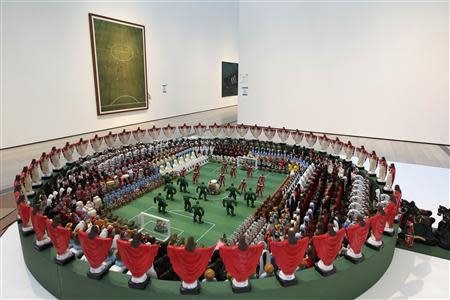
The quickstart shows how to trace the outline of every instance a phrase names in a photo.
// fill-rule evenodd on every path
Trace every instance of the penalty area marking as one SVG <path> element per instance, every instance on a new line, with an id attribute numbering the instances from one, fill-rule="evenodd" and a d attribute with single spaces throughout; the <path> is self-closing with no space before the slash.
<path id="1" fill-rule="evenodd" d="M 216 224 L 211 222 L 205 221 L 203 222 L 210 225 L 210 228 L 205 231 L 196 241 L 197 242 L 201 240 L 204 236 L 216 226 Z M 168 213 L 172 213 L 172 214 L 187 218 L 192 219 L 192 216 L 187 216 L 177 212 L 184 212 L 180 210 L 169 210 Z M 134 219 L 139 216 L 143 211 L 144 213 L 152 209 L 157 209 L 157 207 L 153 206 L 150 207 L 142 211 L 141 212 L 130 219 L 128 220 L 130 221 Z M 184 231 L 184 230 L 172 226 L 170 227 L 182 232 L 178 235 L 181 236 Z M 144 225 L 146 224 L 148 223 L 144 223 Z"/>
<path id="2" fill-rule="evenodd" d="M 143 102 L 142 102 L 137 99 L 133 96 L 129 95 L 122 95 L 114 99 L 111 103 L 111 104 L 106 105 L 102 105 L 103 107 L 110 106 L 114 106 L 117 101 L 122 98 L 129 98 L 133 99 L 136 103 L 145 103 Z M 118 104 L 121 105 L 125 105 L 123 104 Z"/>
<path id="3" fill-rule="evenodd" d="M 216 226 L 216 224 L 211 222 L 205 221 L 203 222 L 211 225 L 209 229 L 204 232 L 196 241 L 197 242 L 198 242 L 210 231 Z M 179 211 L 183 212 L 180 210 L 172 210 L 168 212 L 190 219 L 193 217 L 191 216 L 187 216 L 183 214 L 175 212 L 178 211 Z"/>

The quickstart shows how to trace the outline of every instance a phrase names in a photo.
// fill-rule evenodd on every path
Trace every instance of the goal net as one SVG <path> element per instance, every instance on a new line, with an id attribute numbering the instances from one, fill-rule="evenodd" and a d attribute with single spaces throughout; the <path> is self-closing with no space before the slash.
<path id="1" fill-rule="evenodd" d="M 148 233 L 154 237 L 158 240 L 162 241 L 166 241 L 170 238 L 171 232 L 170 220 L 166 219 L 153 215 L 141 212 L 138 217 L 140 227 L 143 233 Z"/>
<path id="2" fill-rule="evenodd" d="M 258 167 L 257 159 L 253 157 L 240 156 L 238 157 L 237 158 L 237 164 L 239 168 L 243 169 L 247 169 L 250 165 L 255 171 Z"/>

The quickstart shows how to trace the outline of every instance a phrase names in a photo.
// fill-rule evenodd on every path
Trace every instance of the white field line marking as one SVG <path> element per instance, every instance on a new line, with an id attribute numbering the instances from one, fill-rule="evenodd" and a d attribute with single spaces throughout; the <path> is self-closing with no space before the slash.
<path id="1" fill-rule="evenodd" d="M 198 242 L 211 230 L 217 225 L 215 224 L 213 224 L 210 228 L 199 237 L 196 241 L 197 242 Z"/>
<path id="2" fill-rule="evenodd" d="M 211 223 L 211 222 L 204 221 L 204 223 L 209 224 L 211 225 L 209 229 L 202 234 L 196 241 L 197 242 L 201 240 L 207 233 L 213 229 L 216 225 L 215 223 Z M 192 218 L 191 216 L 187 216 L 182 214 L 176 213 L 176 211 L 181 211 L 179 210 L 171 210 L 170 213 L 174 213 L 174 214 L 188 218 Z"/>

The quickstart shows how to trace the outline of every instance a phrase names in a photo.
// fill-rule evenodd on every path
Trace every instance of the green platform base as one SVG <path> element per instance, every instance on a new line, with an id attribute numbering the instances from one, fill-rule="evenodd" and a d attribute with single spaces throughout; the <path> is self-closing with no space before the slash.
<path id="1" fill-rule="evenodd" d="M 354 299 L 363 293 L 378 281 L 389 266 L 393 257 L 396 242 L 395 238 L 383 237 L 384 247 L 380 252 L 364 247 L 363 252 L 365 256 L 364 262 L 355 265 L 343 257 L 339 257 L 334 263 L 337 269 L 337 273 L 327 277 L 323 277 L 313 268 L 296 272 L 298 284 L 287 288 L 282 288 L 274 276 L 263 279 L 251 280 L 252 291 L 244 294 L 234 294 L 228 282 L 207 282 L 201 283 L 201 293 L 194 298 L 211 299 L 229 299 L 234 297 L 244 299 L 291 299 L 300 297 L 306 299 Z M 88 297 L 92 298 L 119 299 L 143 298 L 148 299 L 180 299 L 180 282 L 172 281 L 152 280 L 152 284 L 142 290 L 130 289 L 128 283 L 130 276 L 121 273 L 109 272 L 100 280 L 96 281 L 89 279 L 86 275 L 89 268 L 87 263 L 76 259 L 64 266 L 60 266 L 54 263 L 55 252 L 53 247 L 39 252 L 34 249 L 33 244 L 35 239 L 34 235 L 28 236 L 20 236 L 24 259 L 29 270 L 40 284 L 56 297 L 60 299 L 76 299 Z"/>

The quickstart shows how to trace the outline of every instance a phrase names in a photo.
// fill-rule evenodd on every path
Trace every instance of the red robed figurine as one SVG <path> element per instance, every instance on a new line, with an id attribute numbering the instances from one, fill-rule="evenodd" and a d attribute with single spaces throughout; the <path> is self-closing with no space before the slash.
<path id="1" fill-rule="evenodd" d="M 31 220 L 32 224 L 36 237 L 35 245 L 35 249 L 39 251 L 44 249 L 51 245 L 51 241 L 49 237 L 47 236 L 46 235 L 46 225 L 47 217 L 41 214 L 39 207 L 35 205 L 31 216 Z"/>
<path id="2" fill-rule="evenodd" d="M 53 220 L 46 219 L 46 226 L 48 234 L 56 251 L 57 255 L 56 254 L 55 262 L 62 265 L 70 261 L 74 258 L 74 254 L 69 250 L 69 243 L 71 236 L 71 232 L 69 229 L 65 228 L 60 225 L 60 217 L 56 216 Z"/>
<path id="3" fill-rule="evenodd" d="M 398 206 L 396 202 L 396 198 L 395 197 L 391 195 L 390 201 L 388 205 L 384 208 L 384 210 L 386 217 L 386 221 L 384 231 L 385 234 L 392 236 L 394 235 L 394 222 L 398 212 Z"/>
<path id="4" fill-rule="evenodd" d="M 202 248 L 196 248 L 195 242 L 193 237 L 189 237 L 185 246 L 186 247 L 167 246 L 167 252 L 173 268 L 175 272 L 182 280 L 182 285 L 180 289 L 181 294 L 198 294 L 200 291 L 200 286 L 197 281 L 199 277 L 203 274 L 207 267 L 211 256 L 214 250 L 214 247 Z"/>
<path id="5" fill-rule="evenodd" d="M 376 250 L 379 250 L 382 246 L 383 242 L 382 241 L 382 236 L 386 223 L 386 216 L 384 211 L 382 207 L 380 205 L 378 208 L 378 213 L 370 218 L 369 217 L 369 222 L 371 226 L 371 235 L 367 241 L 366 244 L 370 247 Z"/>
<path id="6" fill-rule="evenodd" d="M 89 233 L 81 231 L 78 231 L 78 237 L 83 251 L 86 258 L 90 265 L 90 269 L 88 273 L 88 277 L 94 279 L 100 279 L 109 269 L 114 262 L 104 263 L 107 257 L 112 244 L 112 238 L 102 238 L 98 236 L 99 229 L 97 225 L 93 225 L 90 230 Z"/>
<path id="7" fill-rule="evenodd" d="M 135 288 L 144 289 L 150 281 L 150 277 L 145 273 L 152 267 L 154 259 L 158 252 L 159 245 L 155 244 L 141 244 L 141 234 L 138 233 L 133 236 L 133 240 L 131 242 L 122 240 L 117 240 L 117 247 L 122 261 L 132 274 L 132 277 L 128 283 L 130 288 Z"/>
<path id="8" fill-rule="evenodd" d="M 307 247 L 308 247 L 309 239 L 306 237 L 298 241 L 295 238 L 295 232 L 291 229 L 288 233 L 288 239 L 281 242 L 270 242 L 270 249 L 273 255 L 280 270 L 276 275 L 276 277 L 279 281 L 281 285 L 288 286 L 297 284 L 297 280 L 295 276 L 295 272 L 303 260 Z"/>
<path id="9" fill-rule="evenodd" d="M 250 283 L 248 282 L 248 278 L 254 274 L 257 266 L 264 247 L 262 243 L 256 245 L 248 246 L 243 235 L 241 236 L 237 246 L 224 246 L 219 248 L 220 254 L 226 269 L 232 276 L 231 284 L 233 292 L 237 293 L 250 291 L 251 289 Z"/>
<path id="10" fill-rule="evenodd" d="M 33 232 L 33 228 L 30 219 L 32 211 L 32 209 L 25 201 L 21 201 L 18 206 L 18 210 L 20 217 L 22 221 L 22 225 L 21 230 L 24 235 L 30 234 Z"/>
<path id="11" fill-rule="evenodd" d="M 316 269 L 321 275 L 326 276 L 330 275 L 336 272 L 336 269 L 333 264 L 334 261 L 342 247 L 342 242 L 344 238 L 345 234 L 345 230 L 343 228 L 336 232 L 334 231 L 333 224 L 328 224 L 328 232 L 324 234 L 312 237 L 313 244 L 320 261 L 315 264 Z"/>
<path id="12" fill-rule="evenodd" d="M 364 221 L 363 217 L 360 215 L 358 215 L 358 224 L 352 225 L 347 228 L 347 237 L 349 242 L 349 246 L 347 251 L 344 257 L 356 264 L 364 260 L 364 254 L 362 253 L 362 249 L 367 239 L 370 228 L 370 223 Z"/>

